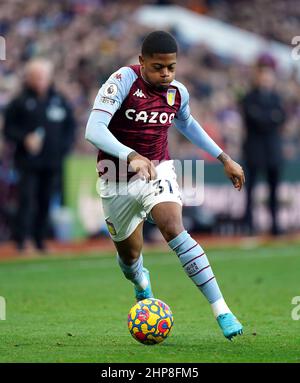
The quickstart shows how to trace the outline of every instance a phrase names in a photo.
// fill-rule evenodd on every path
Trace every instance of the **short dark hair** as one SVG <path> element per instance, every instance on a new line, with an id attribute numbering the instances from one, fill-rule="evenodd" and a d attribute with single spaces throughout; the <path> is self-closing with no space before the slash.
<path id="1" fill-rule="evenodd" d="M 178 49 L 176 40 L 170 33 L 163 31 L 154 31 L 146 36 L 142 44 L 142 56 L 151 56 L 156 53 L 177 53 Z"/>

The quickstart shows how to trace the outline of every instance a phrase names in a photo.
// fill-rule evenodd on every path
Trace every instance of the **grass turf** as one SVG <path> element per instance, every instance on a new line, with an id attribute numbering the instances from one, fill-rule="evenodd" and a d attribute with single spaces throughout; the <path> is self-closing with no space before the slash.
<path id="1" fill-rule="evenodd" d="M 291 320 L 292 297 L 299 295 L 300 246 L 296 244 L 247 249 L 211 249 L 207 254 L 227 302 L 244 326 L 244 335 L 230 342 L 224 338 L 205 300 L 183 271 L 175 255 L 156 251 L 145 253 L 145 264 L 150 270 L 154 295 L 168 303 L 173 311 L 175 323 L 170 336 L 164 343 L 154 346 L 145 346 L 138 343 L 131 337 L 127 329 L 127 313 L 134 303 L 132 286 L 123 277 L 112 254 L 51 257 L 4 262 L 0 263 L 0 295 L 6 297 L 7 311 L 6 321 L 0 321 L 0 362 L 300 362 L 299 346 L 300 342 L 300 321 Z"/>

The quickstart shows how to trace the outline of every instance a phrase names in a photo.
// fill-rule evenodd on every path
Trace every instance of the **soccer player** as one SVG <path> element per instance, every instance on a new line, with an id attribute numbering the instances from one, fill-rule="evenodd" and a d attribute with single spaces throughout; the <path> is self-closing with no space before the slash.
<path id="1" fill-rule="evenodd" d="M 118 262 L 126 278 L 134 284 L 135 296 L 137 300 L 153 297 L 150 280 L 149 272 L 143 265 L 142 247 L 143 243 L 142 229 L 144 220 L 149 217 L 154 221 L 171 249 L 175 252 L 185 271 L 210 303 L 214 315 L 225 337 L 231 340 L 235 336 L 242 333 L 243 328 L 226 304 L 204 250 L 189 234 L 185 229 L 182 222 L 182 204 L 173 164 L 169 156 L 167 139 L 168 129 L 173 125 L 193 143 L 220 160 L 223 164 L 226 175 L 230 178 L 235 188 L 241 190 L 245 180 L 241 166 L 232 160 L 207 134 L 190 113 L 188 92 L 184 85 L 175 80 L 177 44 L 172 35 L 163 31 L 156 31 L 149 34 L 143 42 L 139 60 L 140 64 L 123 67 L 111 75 L 105 84 L 100 88 L 86 127 L 86 139 L 99 149 L 98 162 L 99 179 L 97 184 L 98 192 L 101 196 L 106 222 L 117 251 Z M 160 161 L 155 167 L 154 161 Z"/>

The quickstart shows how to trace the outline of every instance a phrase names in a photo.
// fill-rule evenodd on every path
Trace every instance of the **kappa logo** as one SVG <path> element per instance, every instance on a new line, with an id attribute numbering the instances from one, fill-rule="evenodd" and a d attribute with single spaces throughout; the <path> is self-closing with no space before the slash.
<path id="1" fill-rule="evenodd" d="M 135 93 L 132 95 L 135 96 L 142 98 L 147 98 L 142 91 L 143 90 L 137 89 Z"/>
<path id="2" fill-rule="evenodd" d="M 121 73 L 117 73 L 113 76 L 118 80 L 121 81 L 122 79 L 122 74 Z"/>

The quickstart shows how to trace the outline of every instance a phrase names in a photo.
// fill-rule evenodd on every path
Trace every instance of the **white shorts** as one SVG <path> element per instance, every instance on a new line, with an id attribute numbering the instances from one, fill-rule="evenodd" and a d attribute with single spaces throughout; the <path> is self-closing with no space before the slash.
<path id="1" fill-rule="evenodd" d="M 102 202 L 105 219 L 108 229 L 112 239 L 117 242 L 127 239 L 133 233 L 137 226 L 149 216 L 152 208 L 157 204 L 163 202 L 176 202 L 182 206 L 181 195 L 177 181 L 173 160 L 161 162 L 156 168 L 157 174 L 157 178 L 147 183 L 145 180 L 137 179 L 131 182 L 114 182 L 99 178 L 97 182 L 97 191 L 101 198 Z"/>

